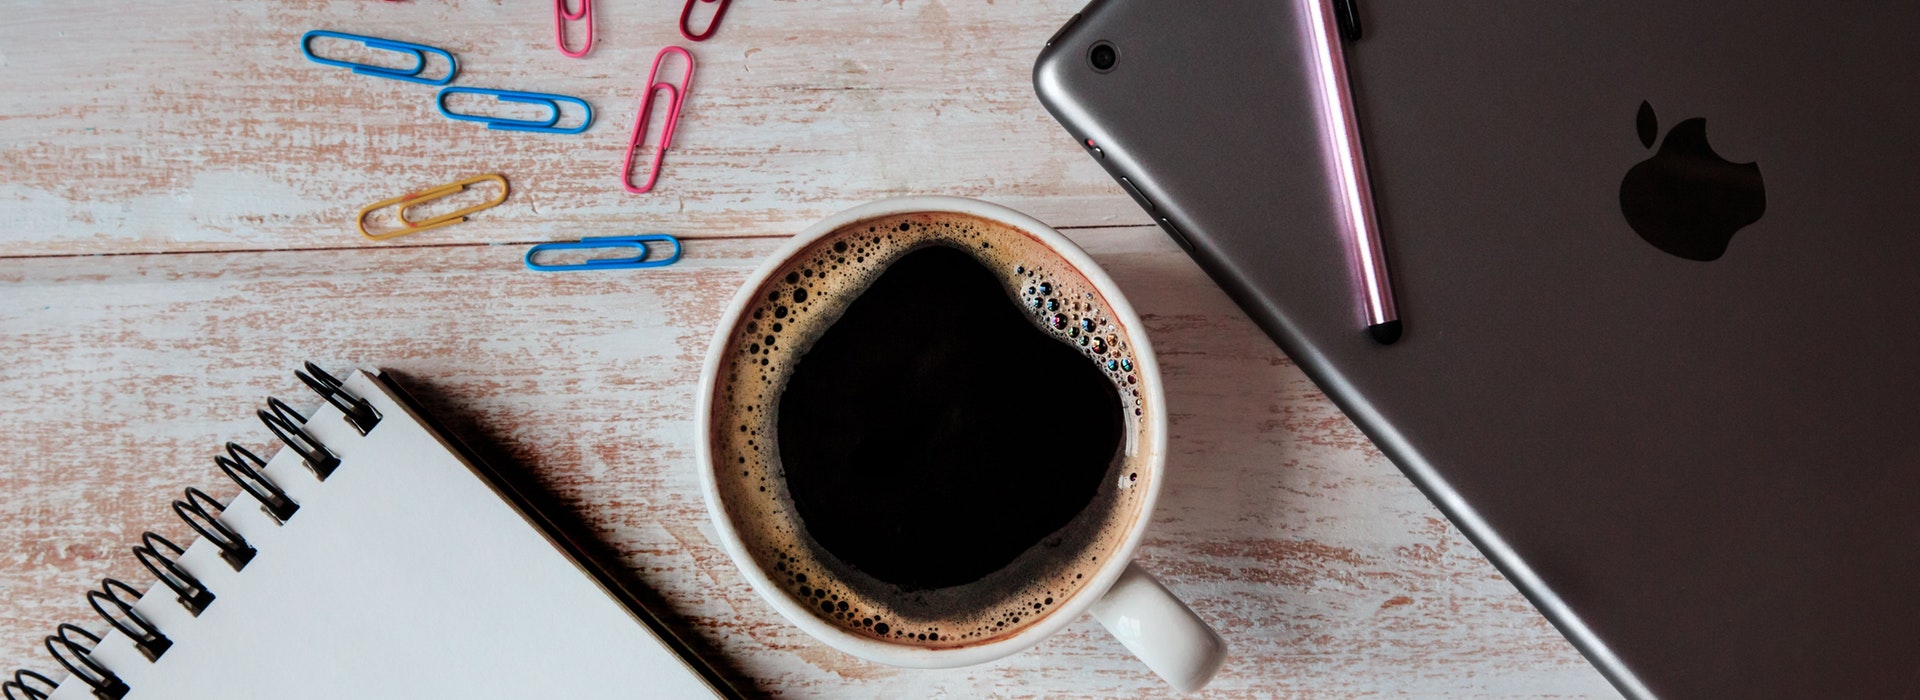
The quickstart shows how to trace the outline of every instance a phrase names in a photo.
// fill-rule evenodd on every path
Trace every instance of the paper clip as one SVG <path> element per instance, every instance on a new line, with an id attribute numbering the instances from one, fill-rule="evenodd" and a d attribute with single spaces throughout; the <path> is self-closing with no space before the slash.
<path id="1" fill-rule="evenodd" d="M 580 6 L 576 12 L 567 11 L 567 0 L 554 0 L 555 16 L 555 39 L 557 48 L 562 54 L 572 58 L 582 58 L 591 50 L 594 40 L 594 26 L 591 7 L 592 0 L 579 0 Z M 585 43 L 578 52 L 570 51 L 567 47 L 565 36 L 565 24 L 570 21 L 585 21 Z"/>
<path id="2" fill-rule="evenodd" d="M 564 134 L 576 134 L 585 131 L 593 121 L 592 109 L 588 103 L 578 98 L 562 95 L 464 87 L 448 87 L 441 89 L 436 98 L 436 105 L 441 114 L 451 119 L 486 123 L 489 129 L 498 130 Z M 525 120 L 456 113 L 449 110 L 446 105 L 446 97 L 451 94 L 478 94 L 495 96 L 501 102 L 543 105 L 551 111 L 547 119 L 541 120 Z M 571 102 L 581 107 L 585 113 L 582 123 L 575 127 L 564 128 L 555 126 L 562 114 L 558 102 Z"/>
<path id="3" fill-rule="evenodd" d="M 360 210 L 357 221 L 358 229 L 363 236 L 373 240 L 382 240 L 465 221 L 469 215 L 501 204 L 508 196 L 510 188 L 506 179 L 501 174 L 488 174 L 473 177 L 368 205 Z M 461 192 L 476 184 L 490 181 L 500 184 L 500 194 L 489 201 L 450 213 L 438 215 L 419 221 L 408 220 L 406 216 L 407 210 L 447 196 Z M 378 234 L 369 231 L 366 227 L 366 217 L 370 212 L 396 205 L 400 207 L 397 217 L 405 228 Z"/>
<path id="4" fill-rule="evenodd" d="M 350 68 L 354 73 L 430 85 L 443 86 L 451 82 L 458 73 L 458 61 L 452 54 L 445 50 L 424 45 L 322 30 L 312 30 L 303 35 L 301 43 L 302 52 L 308 60 L 330 66 Z M 320 57 L 313 53 L 311 46 L 313 39 L 321 37 L 357 41 L 370 48 L 412 55 L 416 63 L 410 70 L 355 63 Z M 450 65 L 448 75 L 438 80 L 418 76 L 426 67 L 426 53 L 436 54 L 446 59 Z"/>
<path id="5" fill-rule="evenodd" d="M 639 194 L 649 192 L 657 181 L 664 156 L 671 144 L 680 114 L 693 80 L 695 65 L 693 57 L 686 49 L 676 46 L 667 46 L 657 53 L 650 70 L 647 86 L 642 95 L 638 114 L 627 147 L 620 174 L 621 183 L 628 192 Z M 644 182 L 636 187 L 632 182 L 632 166 L 634 153 L 644 135 L 656 92 L 666 90 L 670 104 L 665 119 L 663 134 L 651 158 Z M 663 60 L 669 53 L 677 53 L 686 59 L 687 65 L 680 87 L 658 80 L 658 71 Z"/>
<path id="6" fill-rule="evenodd" d="M 677 238 L 666 234 L 645 234 L 645 235 L 584 238 L 577 242 L 563 242 L 538 244 L 528 250 L 524 260 L 527 269 L 543 272 L 654 268 L 670 265 L 679 260 L 682 254 L 682 244 Z M 591 259 L 577 264 L 549 264 L 536 262 L 536 256 L 543 252 L 586 249 L 628 249 L 638 251 L 638 255 L 632 257 Z M 672 245 L 672 253 L 666 259 L 650 260 L 651 253 L 647 242 L 664 242 Z"/>
<path id="7" fill-rule="evenodd" d="M 727 10 L 731 0 L 687 0 L 680 17 L 680 32 L 686 39 L 696 42 L 703 41 L 711 37 L 716 30 Z M 688 25 L 694 8 L 697 2 L 718 3 L 714 16 L 709 22 L 707 27 L 702 33 L 695 33 L 691 31 Z"/>

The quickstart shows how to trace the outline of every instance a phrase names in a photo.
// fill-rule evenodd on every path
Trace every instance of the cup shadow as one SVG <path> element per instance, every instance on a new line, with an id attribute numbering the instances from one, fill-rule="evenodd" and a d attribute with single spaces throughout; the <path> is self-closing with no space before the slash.
<path id="1" fill-rule="evenodd" d="M 1545 624 L 1513 624 L 1528 607 L 1516 592 L 1367 438 L 1203 272 L 1155 228 L 1070 231 L 1110 274 L 1143 318 L 1161 366 L 1170 421 L 1169 454 L 1156 513 L 1136 558 L 1228 639 L 1232 656 L 1211 688 L 1271 688 L 1274 669 L 1308 670 L 1288 685 L 1391 691 L 1392 685 L 1372 671 L 1394 672 L 1396 666 L 1422 665 L 1441 672 L 1440 687 L 1474 674 L 1495 672 L 1474 655 L 1528 655 L 1547 667 L 1563 659 Z M 1076 625 L 1077 634 L 1099 634 Z"/>

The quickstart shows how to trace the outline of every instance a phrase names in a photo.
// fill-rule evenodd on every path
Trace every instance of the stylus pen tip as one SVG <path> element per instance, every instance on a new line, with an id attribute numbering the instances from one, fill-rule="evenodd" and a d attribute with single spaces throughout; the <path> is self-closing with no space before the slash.
<path id="1" fill-rule="evenodd" d="M 1402 321 L 1395 320 L 1369 326 L 1367 330 L 1368 335 L 1376 342 L 1383 345 L 1390 345 L 1399 340 L 1402 334 Z"/>

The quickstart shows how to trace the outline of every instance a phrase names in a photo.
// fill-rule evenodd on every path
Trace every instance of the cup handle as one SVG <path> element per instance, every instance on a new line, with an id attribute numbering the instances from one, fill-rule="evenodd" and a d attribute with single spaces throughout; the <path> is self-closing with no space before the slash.
<path id="1" fill-rule="evenodd" d="M 1155 578 L 1136 563 L 1131 562 L 1106 594 L 1092 606 L 1091 612 L 1106 629 L 1150 668 L 1180 692 L 1196 692 L 1211 680 L 1225 661 L 1228 649 L 1225 640 Z"/>

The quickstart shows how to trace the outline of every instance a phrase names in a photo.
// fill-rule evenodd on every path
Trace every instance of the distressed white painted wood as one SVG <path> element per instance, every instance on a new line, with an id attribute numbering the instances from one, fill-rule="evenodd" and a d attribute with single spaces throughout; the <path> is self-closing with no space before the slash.
<path id="1" fill-rule="evenodd" d="M 369 245 L 354 232 L 353 215 L 365 204 L 479 173 L 503 172 L 515 186 L 509 202 L 458 227 L 396 239 L 395 244 L 523 241 L 661 230 L 688 235 L 783 235 L 833 211 L 886 195 L 938 193 L 990 197 L 1061 226 L 1143 224 L 1149 221 L 1048 115 L 1033 96 L 1029 71 L 1042 43 L 1078 8 L 1078 0 L 903 2 L 743 0 L 734 4 L 714 38 L 696 45 L 678 37 L 676 0 L 598 3 L 596 45 L 585 59 L 564 58 L 553 46 L 551 3 L 337 0 L 299 2 L 10 0 L 0 18 L 0 203 L 8 214 L 0 249 L 12 254 L 307 248 Z M 314 28 L 424 43 L 453 51 L 462 63 L 455 85 L 577 95 L 597 109 L 594 127 L 575 136 L 504 132 L 443 118 L 434 110 L 435 87 L 360 75 L 307 61 L 299 54 L 299 37 Z M 622 191 L 616 174 L 655 51 L 670 43 L 690 47 L 699 66 L 658 190 L 643 196 Z"/>

